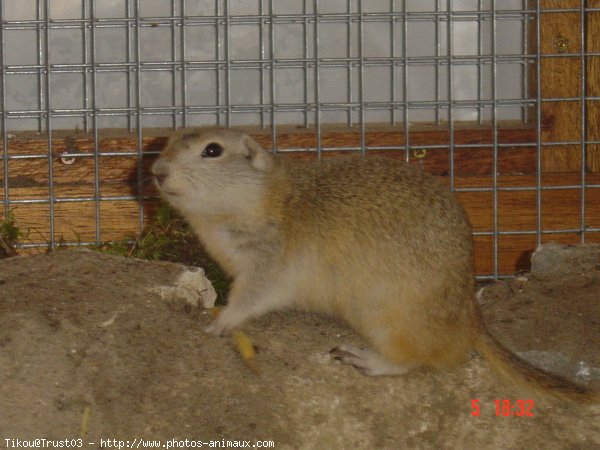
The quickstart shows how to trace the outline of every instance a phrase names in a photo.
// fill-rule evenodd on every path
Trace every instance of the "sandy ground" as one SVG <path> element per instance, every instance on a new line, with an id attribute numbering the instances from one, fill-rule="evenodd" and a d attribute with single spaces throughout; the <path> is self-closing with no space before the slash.
<path id="1" fill-rule="evenodd" d="M 446 372 L 417 371 L 402 377 L 368 378 L 330 358 L 328 350 L 341 343 L 365 344 L 350 328 L 330 318 L 294 312 L 274 313 L 247 324 L 243 329 L 256 345 L 259 374 L 248 369 L 227 338 L 211 337 L 202 331 L 212 318 L 206 311 L 174 297 L 162 298 L 156 288 L 175 285 L 187 268 L 172 263 L 153 263 L 78 250 L 64 250 L 51 254 L 0 259 L 0 447 L 12 449 L 19 439 L 81 439 L 83 449 L 121 445 L 140 446 L 140 439 L 157 439 L 162 445 L 177 444 L 179 448 L 193 448 L 193 443 L 229 440 L 233 443 L 273 441 L 276 449 L 308 448 L 497 449 L 600 449 L 600 406 L 561 405 L 514 390 L 498 379 L 483 360 L 475 357 L 462 367 Z M 587 385 L 600 389 L 600 250 L 596 247 L 584 247 L 534 260 L 534 273 L 484 288 L 480 296 L 486 322 L 500 340 L 529 359 Z M 533 417 L 496 415 L 495 400 L 528 401 Z M 481 410 L 473 416 L 473 400 Z"/>

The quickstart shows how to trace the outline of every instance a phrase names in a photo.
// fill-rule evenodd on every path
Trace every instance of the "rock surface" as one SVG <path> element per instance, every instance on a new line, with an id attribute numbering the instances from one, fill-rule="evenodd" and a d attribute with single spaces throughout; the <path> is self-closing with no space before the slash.
<path id="1" fill-rule="evenodd" d="M 331 359 L 328 350 L 341 343 L 365 344 L 350 328 L 332 318 L 294 312 L 273 313 L 243 326 L 257 348 L 258 375 L 246 367 L 229 339 L 209 336 L 202 331 L 211 319 L 210 314 L 186 300 L 162 298 L 160 288 L 174 286 L 187 269 L 177 264 L 148 262 L 77 250 L 66 250 L 49 254 L 0 259 L 0 448 L 11 444 L 4 439 L 83 438 L 84 448 L 100 448 L 101 439 L 116 439 L 132 445 L 134 439 L 154 439 L 183 445 L 185 440 L 204 441 L 273 441 L 276 449 L 310 448 L 521 449 L 600 449 L 600 406 L 560 405 L 513 390 L 494 375 L 482 359 L 474 358 L 463 366 L 446 372 L 416 371 L 404 377 L 369 378 Z M 600 270 L 573 271 L 571 258 L 565 276 L 545 275 L 543 271 L 489 286 L 479 296 L 487 325 L 509 348 L 592 387 L 600 386 Z M 533 417 L 496 416 L 495 400 L 531 400 Z M 473 400 L 480 408 L 478 416 L 472 416 Z"/>

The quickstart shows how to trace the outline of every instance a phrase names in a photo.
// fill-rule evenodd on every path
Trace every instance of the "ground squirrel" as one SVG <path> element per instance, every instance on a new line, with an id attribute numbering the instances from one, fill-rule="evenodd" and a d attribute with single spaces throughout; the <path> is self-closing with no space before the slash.
<path id="1" fill-rule="evenodd" d="M 173 136 L 151 170 L 162 196 L 185 217 L 216 262 L 234 279 L 227 305 L 207 330 L 219 336 L 234 329 L 248 319 L 270 311 L 291 307 L 339 316 L 369 340 L 375 351 L 343 345 L 332 350 L 336 357 L 370 375 L 402 374 L 418 366 L 437 367 L 452 366 L 465 360 L 474 348 L 499 372 L 511 379 L 559 397 L 583 401 L 598 400 L 597 394 L 560 377 L 536 369 L 500 345 L 483 327 L 475 300 L 471 229 L 465 212 L 451 192 L 433 176 L 402 162 L 386 158 L 349 156 L 306 162 L 276 157 L 247 135 L 233 130 L 215 129 Z"/>

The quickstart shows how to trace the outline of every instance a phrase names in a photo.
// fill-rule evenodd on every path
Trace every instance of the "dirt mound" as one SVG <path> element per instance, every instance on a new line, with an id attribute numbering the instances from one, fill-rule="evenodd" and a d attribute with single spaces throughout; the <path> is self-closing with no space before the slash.
<path id="1" fill-rule="evenodd" d="M 228 338 L 216 338 L 202 332 L 212 317 L 202 308 L 191 305 L 189 300 L 161 295 L 161 287 L 175 286 L 188 269 L 181 265 L 140 261 L 79 250 L 67 250 L 45 255 L 16 257 L 0 260 L 0 446 L 10 447 L 17 440 L 81 438 L 90 449 L 123 444 L 140 445 L 140 439 L 158 439 L 163 445 L 196 446 L 201 441 L 274 442 L 274 448 L 547 448 L 600 448 L 600 406 L 563 406 L 515 392 L 500 382 L 481 359 L 473 358 L 465 366 L 446 372 L 417 371 L 403 377 L 369 378 L 331 359 L 327 351 L 341 343 L 365 344 L 350 328 L 327 317 L 290 312 L 270 314 L 243 327 L 257 348 L 258 375 L 246 367 Z M 512 349 L 535 361 L 591 386 L 600 387 L 600 270 L 588 270 L 550 278 L 538 273 L 489 286 L 480 295 L 486 321 L 497 337 Z M 495 400 L 511 401 L 512 416 L 497 415 Z M 533 417 L 521 416 L 518 399 L 528 406 Z M 473 404 L 479 407 L 478 415 L 473 415 Z"/>

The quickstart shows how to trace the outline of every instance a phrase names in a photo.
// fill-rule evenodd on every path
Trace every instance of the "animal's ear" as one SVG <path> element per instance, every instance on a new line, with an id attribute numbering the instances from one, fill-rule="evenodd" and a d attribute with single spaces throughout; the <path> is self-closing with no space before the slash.
<path id="1" fill-rule="evenodd" d="M 247 158 L 251 161 L 252 166 L 257 170 L 262 171 L 266 171 L 273 167 L 275 161 L 273 155 L 269 152 L 265 150 L 262 146 L 248 135 L 244 135 L 243 140 L 243 145 L 245 146 Z"/>

